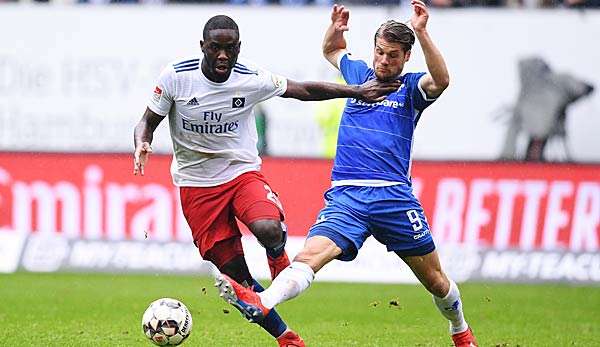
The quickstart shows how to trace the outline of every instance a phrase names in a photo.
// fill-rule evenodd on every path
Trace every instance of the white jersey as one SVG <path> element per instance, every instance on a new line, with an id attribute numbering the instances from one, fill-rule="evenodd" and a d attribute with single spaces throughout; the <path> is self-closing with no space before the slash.
<path id="1" fill-rule="evenodd" d="M 253 108 L 257 103 L 282 94 L 287 90 L 287 79 L 258 68 L 242 60 L 236 63 L 228 80 L 222 83 L 215 83 L 206 78 L 200 68 L 202 56 L 186 59 L 170 64 L 163 70 L 148 106 L 155 113 L 162 116 L 168 115 L 174 154 L 171 171 L 175 186 L 209 187 L 229 182 L 245 172 L 260 170 L 261 161 L 257 149 L 257 134 Z"/>

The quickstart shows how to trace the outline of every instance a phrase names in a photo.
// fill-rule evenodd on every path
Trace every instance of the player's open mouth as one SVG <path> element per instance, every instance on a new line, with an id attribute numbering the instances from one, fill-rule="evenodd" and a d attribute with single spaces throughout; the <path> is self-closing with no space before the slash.
<path id="1" fill-rule="evenodd" d="M 229 66 L 225 65 L 217 65 L 215 68 L 216 71 L 220 73 L 225 73 L 229 70 Z"/>

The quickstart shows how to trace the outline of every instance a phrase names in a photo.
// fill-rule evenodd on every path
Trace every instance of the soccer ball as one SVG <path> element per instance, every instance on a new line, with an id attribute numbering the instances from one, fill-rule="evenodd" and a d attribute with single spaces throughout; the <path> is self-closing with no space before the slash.
<path id="1" fill-rule="evenodd" d="M 186 306 L 181 302 L 175 299 L 169 298 L 161 298 L 151 303 L 144 313 L 142 319 L 142 326 L 144 334 L 155 344 L 160 346 L 167 345 L 178 345 L 184 341 L 191 333 L 192 325 L 192 318 L 190 313 Z"/>

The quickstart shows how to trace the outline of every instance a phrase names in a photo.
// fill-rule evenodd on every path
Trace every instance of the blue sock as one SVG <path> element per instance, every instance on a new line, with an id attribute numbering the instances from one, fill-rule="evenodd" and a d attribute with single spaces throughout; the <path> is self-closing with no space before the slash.
<path id="1" fill-rule="evenodd" d="M 271 309 L 269 313 L 265 318 L 263 322 L 259 323 L 259 325 L 275 338 L 279 337 L 284 333 L 287 328 L 287 326 L 282 319 L 275 310 L 276 309 Z M 253 290 L 256 292 L 261 292 L 265 290 L 257 281 L 253 279 Z"/>

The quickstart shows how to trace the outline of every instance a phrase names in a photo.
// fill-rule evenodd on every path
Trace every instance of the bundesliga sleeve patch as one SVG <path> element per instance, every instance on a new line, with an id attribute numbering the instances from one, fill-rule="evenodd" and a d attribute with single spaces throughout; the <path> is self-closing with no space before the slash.
<path id="1" fill-rule="evenodd" d="M 282 84 L 283 86 L 284 81 L 283 77 L 273 74 L 272 77 L 272 81 L 274 85 L 277 89 L 281 88 Z"/>
<path id="2" fill-rule="evenodd" d="M 162 95 L 162 91 L 157 85 L 153 93 L 153 99 L 155 102 L 159 102 Z"/>

